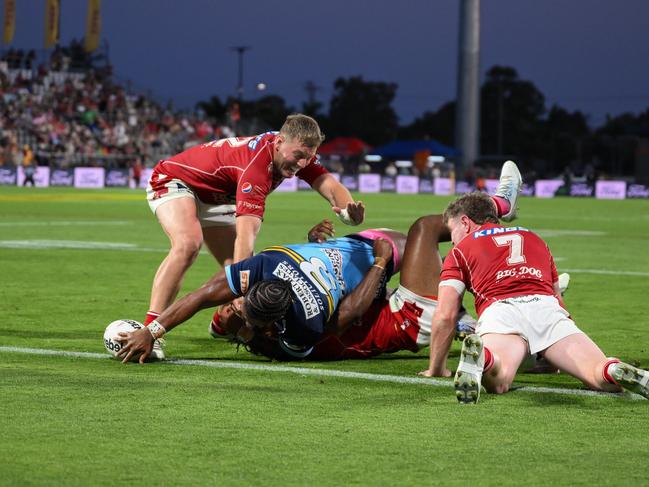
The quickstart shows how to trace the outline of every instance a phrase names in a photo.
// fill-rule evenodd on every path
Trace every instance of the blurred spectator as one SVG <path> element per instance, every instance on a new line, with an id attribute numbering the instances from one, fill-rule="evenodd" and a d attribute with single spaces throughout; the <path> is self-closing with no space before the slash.
<path id="1" fill-rule="evenodd" d="M 396 177 L 398 173 L 398 169 L 397 168 L 393 162 L 389 162 L 384 171 L 386 176 L 395 177 Z"/>
<path id="2" fill-rule="evenodd" d="M 143 169 L 141 161 L 139 158 L 136 158 L 132 166 L 132 175 L 135 186 L 136 189 L 140 187 L 141 178 Z"/>
<path id="3" fill-rule="evenodd" d="M 29 182 L 34 188 L 35 184 L 34 176 L 36 171 L 36 161 L 33 152 L 29 146 L 30 145 L 24 144 L 22 152 L 22 166 L 24 174 L 24 179 L 23 186 L 26 186 Z"/>

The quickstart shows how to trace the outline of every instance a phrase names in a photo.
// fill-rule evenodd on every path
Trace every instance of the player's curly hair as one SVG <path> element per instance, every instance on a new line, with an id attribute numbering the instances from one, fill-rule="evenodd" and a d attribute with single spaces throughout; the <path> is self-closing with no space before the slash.
<path id="1" fill-rule="evenodd" d="M 447 224 L 450 219 L 463 215 L 467 216 L 474 222 L 480 225 L 487 223 L 499 223 L 496 207 L 490 196 L 484 193 L 478 191 L 465 194 L 453 201 L 448 205 L 443 214 L 444 223 Z"/>
<path id="2" fill-rule="evenodd" d="M 244 300 L 244 304 L 247 316 L 257 321 L 264 322 L 275 322 L 284 317 L 293 300 L 292 288 L 290 282 L 281 280 L 263 280 L 254 284 L 247 293 Z"/>
<path id="3" fill-rule="evenodd" d="M 287 117 L 285 122 L 280 130 L 280 134 L 284 135 L 287 139 L 296 140 L 310 148 L 318 148 L 325 138 L 316 120 L 306 115 L 300 114 L 292 114 Z"/>

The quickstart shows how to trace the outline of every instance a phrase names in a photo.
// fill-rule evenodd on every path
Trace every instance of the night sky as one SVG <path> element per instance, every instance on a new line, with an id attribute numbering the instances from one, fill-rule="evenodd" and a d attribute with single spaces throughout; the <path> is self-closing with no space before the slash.
<path id="1" fill-rule="evenodd" d="M 237 93 L 237 55 L 230 48 L 239 44 L 253 47 L 244 57 L 245 98 L 258 97 L 255 85 L 260 81 L 268 85 L 267 93 L 283 96 L 288 104 L 298 109 L 306 98 L 304 83 L 311 79 L 320 88 L 316 96 L 327 108 L 335 78 L 362 75 L 366 80 L 396 82 L 399 86 L 394 106 L 403 124 L 426 111 L 435 109 L 455 97 L 459 6 L 458 0 L 407 0 L 399 2 L 384 0 L 329 0 L 321 2 L 290 0 L 260 2 L 246 1 L 224 2 L 213 0 L 102 0 L 102 38 L 108 41 L 115 74 L 122 80 L 131 79 L 138 90 L 150 90 L 161 102 L 172 98 L 177 108 L 189 108 L 196 102 L 217 94 L 222 100 Z M 592 126 L 601 126 L 607 114 L 636 113 L 649 109 L 649 0 L 482 0 L 481 73 L 496 63 L 516 68 L 521 79 L 531 80 L 545 95 L 548 109 L 555 102 L 567 109 L 585 111 Z M 43 48 L 44 0 L 18 0 L 14 47 Z M 84 37 L 87 0 L 62 0 L 61 40 L 64 45 L 73 38 Z"/>

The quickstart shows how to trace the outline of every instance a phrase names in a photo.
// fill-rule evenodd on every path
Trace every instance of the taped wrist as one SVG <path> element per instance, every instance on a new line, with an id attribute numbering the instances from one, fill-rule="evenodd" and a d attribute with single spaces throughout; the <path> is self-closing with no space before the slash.
<path id="1" fill-rule="evenodd" d="M 166 329 L 156 320 L 154 320 L 146 327 L 147 329 L 151 334 L 154 339 L 158 339 L 162 337 L 166 333 Z"/>

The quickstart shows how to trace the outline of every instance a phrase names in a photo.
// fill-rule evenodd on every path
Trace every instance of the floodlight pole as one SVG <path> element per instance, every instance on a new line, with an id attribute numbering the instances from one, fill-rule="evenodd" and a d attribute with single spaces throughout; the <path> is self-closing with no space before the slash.
<path id="1" fill-rule="evenodd" d="M 455 143 L 461 153 L 458 163 L 457 172 L 461 175 L 466 168 L 474 164 L 479 154 L 480 89 L 479 84 L 480 25 L 480 0 L 461 0 L 460 19 L 458 69 L 456 114 Z"/>
<path id="2" fill-rule="evenodd" d="M 242 100 L 244 90 L 243 79 L 243 57 L 245 52 L 252 48 L 249 46 L 235 46 L 230 48 L 238 53 L 238 74 L 237 97 L 240 102 Z"/>

